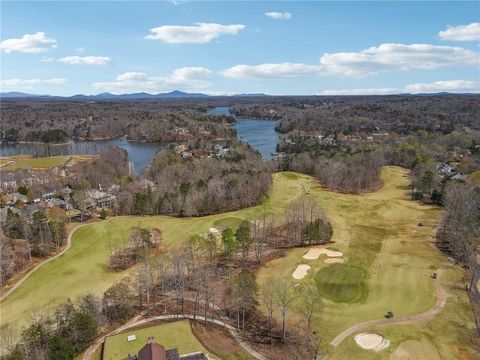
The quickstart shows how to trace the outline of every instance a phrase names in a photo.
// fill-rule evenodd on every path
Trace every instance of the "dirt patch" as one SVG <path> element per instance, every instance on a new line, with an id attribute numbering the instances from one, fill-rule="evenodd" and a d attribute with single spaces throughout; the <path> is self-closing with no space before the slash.
<path id="1" fill-rule="evenodd" d="M 215 326 L 211 326 L 206 327 L 193 321 L 191 324 L 192 331 L 195 336 L 202 344 L 205 348 L 215 355 L 215 358 L 236 360 L 249 359 L 251 358 L 230 335 L 226 329 Z"/>
<path id="2" fill-rule="evenodd" d="M 343 256 L 343 253 L 338 251 L 334 251 L 326 249 L 324 246 L 317 246 L 319 247 L 314 247 L 309 249 L 309 251 L 302 257 L 309 260 L 313 260 L 318 259 L 320 255 L 324 254 L 328 256 L 329 257 L 339 257 Z"/>
<path id="3" fill-rule="evenodd" d="M 385 349 L 390 345 L 390 341 L 385 339 L 382 335 L 378 334 L 363 333 L 355 335 L 354 339 L 357 345 L 363 349 L 378 351 L 381 351 Z"/>
<path id="4" fill-rule="evenodd" d="M 324 263 L 329 264 L 339 263 L 343 263 L 344 261 L 344 259 L 340 258 L 329 258 L 324 260 Z"/>
<path id="5" fill-rule="evenodd" d="M 293 272 L 292 277 L 295 279 L 299 280 L 304 278 L 308 273 L 311 267 L 309 265 L 301 264 L 302 265 L 298 265 L 295 271 Z"/>

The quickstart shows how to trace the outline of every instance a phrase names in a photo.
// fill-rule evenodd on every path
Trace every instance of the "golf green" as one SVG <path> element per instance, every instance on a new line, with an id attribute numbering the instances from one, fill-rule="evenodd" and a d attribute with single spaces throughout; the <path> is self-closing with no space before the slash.
<path id="1" fill-rule="evenodd" d="M 365 292 L 369 290 L 365 286 L 365 282 L 366 274 L 364 270 L 358 267 L 346 264 L 334 264 L 322 269 L 315 274 L 315 280 L 321 296 L 336 302 L 352 302 L 360 300 L 363 297 L 367 297 Z"/>

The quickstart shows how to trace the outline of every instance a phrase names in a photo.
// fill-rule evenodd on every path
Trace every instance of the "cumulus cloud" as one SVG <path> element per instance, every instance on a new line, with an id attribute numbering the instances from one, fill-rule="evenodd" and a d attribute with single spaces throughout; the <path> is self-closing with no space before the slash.
<path id="1" fill-rule="evenodd" d="M 351 52 L 327 53 L 320 57 L 320 62 L 328 73 L 341 74 L 348 76 L 363 76 L 375 74 L 384 71 L 428 70 L 451 65 L 465 65 L 478 64 L 479 60 L 479 53 L 459 47 L 428 45 L 430 44 L 410 44 L 412 45 L 387 43 L 357 52 Z"/>
<path id="2" fill-rule="evenodd" d="M 476 41 L 480 40 L 480 23 L 471 23 L 467 25 L 451 26 L 447 26 L 447 29 L 439 32 L 438 34 L 439 38 L 443 40 L 466 41 Z"/>
<path id="3" fill-rule="evenodd" d="M 150 29 L 151 34 L 145 36 L 145 39 L 154 40 L 158 40 L 166 43 L 175 44 L 185 43 L 200 44 L 205 44 L 222 35 L 237 35 L 241 30 L 245 29 L 245 25 L 239 24 L 225 25 L 214 23 L 195 23 L 194 25 L 188 26 L 182 26 L 166 25 Z"/>
<path id="4" fill-rule="evenodd" d="M 0 48 L 6 53 L 16 52 L 31 53 L 41 53 L 57 47 L 57 41 L 52 38 L 48 38 L 44 32 L 39 32 L 32 34 L 24 34 L 21 38 L 17 38 L 7 39 L 0 42 Z"/>
<path id="5" fill-rule="evenodd" d="M 101 56 L 68 56 L 58 59 L 57 61 L 65 64 L 78 65 L 104 65 L 108 64 L 112 61 L 109 57 Z"/>
<path id="6" fill-rule="evenodd" d="M 411 93 L 434 92 L 446 91 L 449 92 L 457 92 L 455 91 L 463 92 L 467 91 L 478 92 L 480 89 L 480 83 L 475 81 L 463 80 L 448 80 L 446 81 L 438 81 L 431 83 L 417 83 L 406 86 L 405 90 Z"/>
<path id="7" fill-rule="evenodd" d="M 301 63 L 266 63 L 268 64 L 254 65 L 237 65 L 221 71 L 221 74 L 226 77 L 241 79 L 244 78 L 287 78 L 312 75 L 320 75 L 324 68 L 320 65 L 312 65 Z"/>
<path id="8" fill-rule="evenodd" d="M 157 92 L 176 89 L 189 90 L 196 90 L 205 88 L 209 86 L 212 72 L 208 69 L 201 67 L 184 67 L 175 69 L 173 72 L 165 76 L 149 76 L 145 73 L 141 72 L 129 72 L 118 75 L 115 81 L 107 82 L 98 82 L 91 85 L 96 89 L 107 91 L 114 93 L 137 92 L 141 91 L 150 92 Z"/>
<path id="9" fill-rule="evenodd" d="M 289 12 L 279 12 L 274 11 L 270 12 L 266 12 L 265 15 L 271 18 L 279 20 L 288 20 L 292 18 L 292 14 Z"/>
<path id="10" fill-rule="evenodd" d="M 2 91 L 11 90 L 26 90 L 31 89 L 35 87 L 35 85 L 43 84 L 47 84 L 60 85 L 66 82 L 66 78 L 60 78 L 38 79 L 21 79 L 15 78 L 13 79 L 0 80 L 0 86 Z"/>
<path id="11" fill-rule="evenodd" d="M 357 52 L 351 52 L 327 53 L 321 56 L 319 64 L 291 63 L 271 63 L 256 65 L 236 65 L 220 72 L 223 76 L 234 78 L 274 78 L 297 77 L 311 75 L 322 75 L 365 76 L 371 75 L 386 71 L 428 70 L 451 65 L 472 65 L 479 64 L 480 53 L 459 47 L 439 46 L 424 44 L 382 44 L 377 47 L 373 47 Z"/>
<path id="12" fill-rule="evenodd" d="M 356 89 L 351 89 L 329 90 L 325 90 L 320 94 L 325 95 L 380 95 L 397 94 L 403 92 L 397 88 L 358 88 Z"/>
<path id="13" fill-rule="evenodd" d="M 438 81 L 430 83 L 419 83 L 407 85 L 404 89 L 398 88 L 368 88 L 346 89 L 325 90 L 320 94 L 325 95 L 383 95 L 405 93 L 432 93 L 445 91 L 450 92 L 480 92 L 480 83 L 475 81 L 465 80 L 448 80 L 446 81 Z"/>

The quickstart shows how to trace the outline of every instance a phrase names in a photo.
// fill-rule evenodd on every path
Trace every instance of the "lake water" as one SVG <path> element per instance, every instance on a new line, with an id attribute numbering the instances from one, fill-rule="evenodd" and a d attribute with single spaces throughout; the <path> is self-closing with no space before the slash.
<path id="1" fill-rule="evenodd" d="M 255 119 L 243 118 L 237 117 L 231 114 L 228 107 L 217 107 L 209 111 L 210 114 L 233 116 L 237 122 L 233 125 L 237 131 L 237 136 L 242 140 L 247 143 L 255 149 L 258 150 L 264 159 L 271 159 L 271 154 L 276 152 L 276 147 L 279 137 L 279 133 L 275 131 L 276 122 L 271 120 Z"/>
<path id="2" fill-rule="evenodd" d="M 6 144 L 2 143 L 0 146 L 0 155 L 6 156 L 22 154 L 55 155 L 91 155 L 100 153 L 101 151 L 111 145 L 115 145 L 127 151 L 129 160 L 133 165 L 133 171 L 136 176 L 140 175 L 155 154 L 157 150 L 167 145 L 169 143 L 128 141 L 125 137 L 120 139 L 89 141 L 71 141 L 66 145 L 21 144 Z M 272 153 L 276 152 L 276 146 L 279 135 L 275 130 L 275 121 L 255 119 L 240 118 L 235 117 L 237 123 L 234 124 L 238 137 L 249 144 L 254 148 L 259 151 L 264 159 L 270 159 Z M 211 110 L 209 114 L 226 115 L 232 115 L 227 107 L 218 107 Z"/>
<path id="3" fill-rule="evenodd" d="M 97 154 L 111 145 L 115 145 L 127 151 L 129 160 L 133 166 L 133 172 L 136 176 L 140 175 L 147 165 L 158 149 L 167 145 L 167 143 L 130 141 L 124 138 L 119 139 L 88 141 L 72 141 L 67 145 L 51 145 L 47 146 L 38 144 L 0 144 L 0 152 L 2 156 L 22 154 L 41 154 L 47 150 L 49 155 L 92 155 Z"/>

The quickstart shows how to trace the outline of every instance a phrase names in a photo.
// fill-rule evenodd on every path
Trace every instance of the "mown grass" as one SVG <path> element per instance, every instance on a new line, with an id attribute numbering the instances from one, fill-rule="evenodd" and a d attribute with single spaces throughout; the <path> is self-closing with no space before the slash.
<path id="1" fill-rule="evenodd" d="M 137 354 L 142 347 L 146 345 L 149 337 L 153 337 L 154 341 L 164 346 L 168 350 L 178 348 L 180 355 L 195 352 L 202 352 L 207 354 L 208 352 L 193 334 L 189 322 L 186 320 L 185 320 L 129 331 L 118 335 L 107 337 L 104 345 L 103 360 L 125 360 L 130 352 L 131 355 Z M 129 342 L 127 340 L 127 335 L 136 335 L 136 340 Z"/>
<path id="2" fill-rule="evenodd" d="M 338 267 L 338 264 L 324 264 L 324 255 L 317 260 L 302 259 L 305 249 L 296 249 L 288 252 L 285 257 L 271 261 L 258 272 L 259 283 L 263 284 L 281 277 L 292 280 L 292 284 L 328 284 L 328 289 L 321 298 L 323 306 L 314 316 L 313 325 L 327 343 L 338 333 L 359 322 L 382 318 L 387 311 L 393 311 L 395 315 L 420 313 L 429 309 L 435 304 L 434 282 L 431 278 L 432 269 L 444 268 L 441 281 L 447 285 L 450 275 L 462 269 L 444 266 L 445 258 L 432 244 L 441 213 L 440 209 L 410 201 L 407 186 L 406 170 L 394 167 L 386 167 L 382 173 L 384 186 L 376 192 L 354 196 L 329 192 L 314 183 L 307 189 L 318 198 L 334 229 L 333 247 L 344 253 L 345 265 L 351 265 L 362 269 L 366 272 L 365 285 L 368 290 L 368 296 L 363 296 L 352 302 L 345 302 L 341 294 L 348 293 L 345 285 L 348 280 L 337 281 L 338 289 L 334 285 L 336 281 L 329 278 L 332 274 L 328 269 Z M 441 355 L 451 347 L 461 348 L 471 359 L 474 346 L 467 335 L 474 336 L 473 316 L 466 294 L 458 293 L 457 303 L 448 303 L 446 308 L 429 323 L 443 324 L 435 330 L 443 333 L 432 343 Z M 339 348 L 331 349 L 334 359 L 371 359 L 384 358 L 388 352 L 377 353 L 360 349 L 353 341 L 353 337 L 344 341 Z M 301 281 L 294 281 L 291 275 L 296 267 L 304 262 L 312 267 L 308 275 Z M 400 336 L 390 339 L 386 330 L 398 329 L 404 335 L 401 327 L 393 326 L 384 330 L 387 338 L 393 341 L 391 351 L 407 338 Z M 301 302 L 296 302 L 289 319 L 301 321 Z M 469 326 L 460 330 L 456 320 L 444 316 L 448 314 L 463 314 L 458 318 Z M 419 326 L 413 326 L 412 337 L 421 336 L 424 330 Z M 357 287 L 352 280 L 352 292 Z M 453 290 L 448 288 L 450 297 Z M 425 226 L 419 227 L 420 221 Z"/>
<path id="3" fill-rule="evenodd" d="M 264 211 L 270 214 L 278 214 L 292 201 L 300 196 L 303 191 L 301 184 L 306 181 L 312 181 L 307 177 L 299 174 L 297 181 L 286 179 L 279 174 L 275 174 L 268 199 L 261 205 L 229 213 L 195 218 L 176 218 L 164 216 L 147 216 L 143 217 L 133 216 L 118 217 L 79 228 L 73 235 L 71 248 L 60 257 L 44 265 L 7 298 L 0 303 L 0 321 L 2 325 L 7 323 L 20 325 L 24 324 L 32 313 L 49 309 L 69 298 L 74 300 L 88 293 L 101 294 L 113 284 L 129 273 L 129 271 L 118 273 L 112 270 L 108 265 L 108 259 L 110 252 L 128 240 L 129 232 L 132 227 L 153 228 L 160 228 L 163 234 L 163 244 L 167 249 L 180 246 L 193 235 L 206 232 L 216 223 L 225 223 L 229 225 L 248 219 L 261 216 Z"/>
<path id="4" fill-rule="evenodd" d="M 14 162 L 1 168 L 2 171 L 14 171 L 24 167 L 30 168 L 34 170 L 41 170 L 48 169 L 59 166 L 63 165 L 71 156 L 56 156 L 36 158 L 23 156 L 21 157 L 15 156 L 3 158 L 2 162 L 5 163 L 9 161 L 14 161 Z"/>
<path id="5" fill-rule="evenodd" d="M 233 217 L 230 217 L 226 218 L 222 218 L 214 222 L 214 226 L 217 227 L 222 227 L 229 228 L 235 230 L 239 227 L 243 220 L 239 218 Z"/>
<path id="6" fill-rule="evenodd" d="M 420 324 L 386 327 L 379 330 L 393 343 L 389 349 L 380 353 L 359 349 L 350 337 L 337 348 L 331 350 L 334 359 L 383 359 L 402 342 L 412 338 L 427 339 L 446 359 L 471 358 L 475 347 L 472 340 L 475 336 L 473 317 L 465 292 L 459 287 L 462 270 L 456 267 L 444 267 L 444 258 L 432 244 L 441 210 L 410 201 L 407 187 L 406 170 L 395 167 L 386 167 L 382 173 L 384 186 L 376 192 L 359 195 L 340 194 L 326 191 L 312 178 L 299 174 L 293 179 L 280 173 L 274 174 L 272 188 L 268 198 L 262 205 L 234 212 L 198 218 L 144 217 L 120 217 L 83 227 L 74 233 L 71 249 L 59 258 L 44 266 L 1 303 L 1 323 L 24 324 L 33 310 L 44 311 L 69 297 L 74 299 L 88 292 L 100 293 L 129 272 L 119 273 L 112 272 L 107 265 L 109 250 L 126 241 L 130 228 L 135 227 L 161 228 L 167 250 L 178 246 L 192 235 L 204 232 L 216 224 L 234 224 L 241 220 L 262 216 L 263 212 L 280 215 L 283 209 L 307 190 L 317 198 L 324 209 L 334 229 L 333 243 L 328 246 L 344 253 L 345 264 L 361 268 L 366 273 L 365 284 L 369 291 L 357 301 L 348 303 L 324 297 L 321 309 L 314 315 L 313 324 L 326 342 L 350 326 L 363 321 L 382 318 L 386 311 L 392 310 L 395 315 L 417 313 L 430 309 L 434 303 L 434 282 L 431 278 L 432 269 L 442 269 L 441 281 L 446 287 L 449 297 L 446 308 L 431 320 Z M 325 255 L 316 260 L 306 260 L 301 257 L 307 249 L 293 249 L 282 258 L 271 261 L 257 273 L 257 277 L 260 284 L 283 277 L 302 284 L 313 283 L 322 269 L 332 266 L 324 263 Z M 294 281 L 291 276 L 296 266 L 303 263 L 309 264 L 312 268 L 302 281 Z M 290 319 L 301 320 L 298 302 L 289 314 Z M 417 226 L 420 221 L 424 227 Z"/>
<path id="7" fill-rule="evenodd" d="M 362 268 L 346 264 L 333 264 L 333 265 L 323 268 L 315 274 L 315 281 L 321 296 L 330 300 L 337 302 L 353 302 L 358 301 L 362 298 L 366 298 L 368 289 L 365 286 L 365 281 L 366 273 Z"/>

